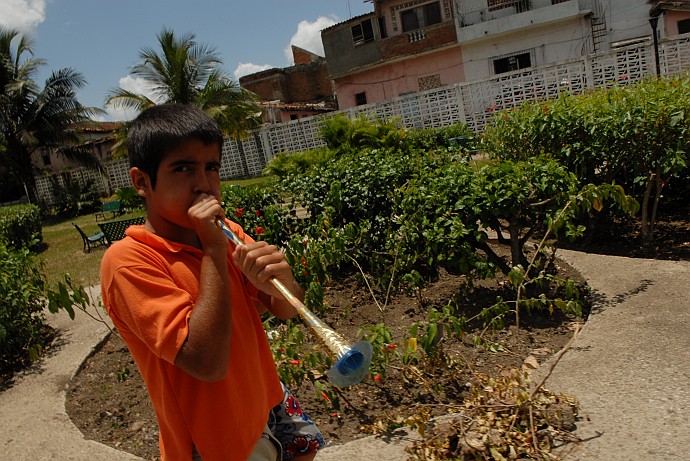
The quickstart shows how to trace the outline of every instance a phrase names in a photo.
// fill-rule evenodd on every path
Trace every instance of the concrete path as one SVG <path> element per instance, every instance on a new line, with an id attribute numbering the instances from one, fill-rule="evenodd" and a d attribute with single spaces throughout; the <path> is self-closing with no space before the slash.
<path id="1" fill-rule="evenodd" d="M 560 255 L 584 275 L 594 292 L 594 311 L 571 348 L 558 363 L 546 384 L 548 388 L 575 396 L 581 403 L 581 415 L 576 434 L 585 441 L 565 455 L 565 461 L 641 461 L 690 460 L 690 262 L 672 262 L 612 257 L 560 250 Z M 65 392 L 69 381 L 107 332 L 105 327 L 78 313 L 75 322 L 63 314 L 55 316 L 48 314 L 50 320 L 61 332 L 60 345 L 31 371 L 17 378 L 16 383 L 0 395 L 0 459 L 19 461 L 61 460 L 106 461 L 143 460 L 84 438 L 65 412 Z M 390 438 L 367 437 L 344 445 L 325 448 L 317 457 L 317 461 L 357 460 L 399 461 L 408 458 L 404 450 L 414 436 L 401 431 L 401 435 Z M 535 382 L 548 367 L 548 363 L 536 371 Z"/>
<path id="2" fill-rule="evenodd" d="M 574 461 L 639 461 L 690 460 L 690 261 L 678 262 L 595 256 L 583 253 L 560 250 L 560 255 L 583 274 L 593 289 L 595 309 L 569 352 L 564 355 L 547 382 L 547 387 L 573 395 L 580 401 L 582 420 L 578 422 L 576 434 L 586 441 L 565 458 Z"/>
<path id="3" fill-rule="evenodd" d="M 70 420 L 65 409 L 65 401 L 68 384 L 83 362 L 103 339 L 108 331 L 107 327 L 94 321 L 78 311 L 73 322 L 66 313 L 46 314 L 50 324 L 59 330 L 58 346 L 49 352 L 47 357 L 39 362 L 30 370 L 18 377 L 14 385 L 0 394 L 0 459 L 16 461 L 70 460 L 79 461 L 128 461 L 141 459 L 128 454 L 118 451 L 103 444 L 85 439 L 81 432 Z"/>

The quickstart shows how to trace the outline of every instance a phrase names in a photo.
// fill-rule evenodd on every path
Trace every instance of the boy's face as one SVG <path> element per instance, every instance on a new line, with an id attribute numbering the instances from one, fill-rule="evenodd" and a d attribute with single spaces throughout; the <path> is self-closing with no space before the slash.
<path id="1" fill-rule="evenodd" d="M 155 189 L 151 188 L 147 175 L 142 179 L 146 184 L 143 188 L 138 186 L 133 176 L 137 190 L 145 197 L 147 212 L 147 218 L 154 226 L 157 232 L 174 239 L 177 233 L 193 230 L 187 213 L 189 209 L 197 200 L 201 194 L 214 195 L 220 202 L 220 148 L 216 143 L 206 145 L 198 140 L 190 139 L 165 155 L 158 168 Z"/>

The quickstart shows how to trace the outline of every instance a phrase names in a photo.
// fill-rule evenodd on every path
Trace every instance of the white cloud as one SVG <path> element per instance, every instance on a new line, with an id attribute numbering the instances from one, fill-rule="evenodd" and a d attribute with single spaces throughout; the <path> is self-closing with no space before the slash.
<path id="1" fill-rule="evenodd" d="M 147 80 L 140 78 L 132 76 L 128 74 L 127 76 L 120 78 L 118 83 L 120 88 L 127 91 L 138 94 L 146 96 L 155 101 L 156 99 L 154 88 Z"/>
<path id="2" fill-rule="evenodd" d="M 119 79 L 119 87 L 130 92 L 146 96 L 159 104 L 162 100 L 156 96 L 152 86 L 146 80 L 128 75 Z M 130 120 L 134 118 L 138 115 L 134 110 L 120 107 L 114 107 L 111 105 L 106 105 L 105 108 L 108 114 L 106 117 L 109 120 Z"/>
<path id="3" fill-rule="evenodd" d="M 266 64 L 262 65 L 251 63 L 242 63 L 240 62 L 236 69 L 235 69 L 233 73 L 236 80 L 239 80 L 239 78 L 244 76 L 270 69 L 276 67 L 271 65 Z"/>
<path id="4" fill-rule="evenodd" d="M 45 20 L 45 10 L 46 0 L 0 0 L 0 10 L 2 13 L 0 16 L 0 26 L 15 29 L 22 32 L 27 32 L 31 31 L 39 24 Z"/>
<path id="5" fill-rule="evenodd" d="M 334 16 L 326 17 L 318 17 L 313 23 L 305 19 L 298 24 L 297 31 L 292 37 L 289 44 L 284 50 L 285 56 L 290 66 L 294 64 L 291 46 L 294 45 L 316 54 L 320 56 L 324 56 L 324 51 L 321 39 L 321 30 L 329 27 L 339 22 L 338 18 Z"/>

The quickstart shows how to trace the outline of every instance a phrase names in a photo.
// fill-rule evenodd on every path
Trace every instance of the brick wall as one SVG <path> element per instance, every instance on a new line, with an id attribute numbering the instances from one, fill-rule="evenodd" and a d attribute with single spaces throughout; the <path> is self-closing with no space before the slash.
<path id="1" fill-rule="evenodd" d="M 317 61 L 293 66 L 281 69 L 272 69 L 246 76 L 240 78 L 240 85 L 244 88 L 257 94 L 261 100 L 266 101 L 279 100 L 284 103 L 305 102 L 311 102 L 331 97 L 333 92 L 325 59 L 321 58 Z"/>
<path id="2" fill-rule="evenodd" d="M 406 32 L 380 41 L 382 55 L 382 61 L 385 61 L 427 51 L 447 45 L 453 45 L 457 44 L 456 30 L 453 22 L 448 22 L 408 33 Z M 408 34 L 424 34 L 424 38 L 414 42 L 410 42 Z"/>
<path id="3" fill-rule="evenodd" d="M 291 67 L 287 70 L 286 74 L 290 95 L 290 102 L 304 102 L 315 101 L 332 96 L 332 86 L 325 59 L 320 61 Z"/>
<path id="4" fill-rule="evenodd" d="M 245 76 L 240 78 L 240 85 L 244 88 L 257 94 L 262 101 L 272 101 L 276 100 L 285 101 L 289 96 L 289 89 L 287 79 L 283 69 L 269 69 L 269 70 Z"/>

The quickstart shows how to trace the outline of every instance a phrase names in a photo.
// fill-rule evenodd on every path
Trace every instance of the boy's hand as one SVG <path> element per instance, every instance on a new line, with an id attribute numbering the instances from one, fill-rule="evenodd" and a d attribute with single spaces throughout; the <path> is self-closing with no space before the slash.
<path id="1" fill-rule="evenodd" d="M 215 248 L 220 249 L 224 252 L 227 252 L 228 239 L 215 223 L 218 218 L 224 219 L 224 212 L 220 202 L 216 196 L 202 193 L 197 198 L 188 211 L 188 216 L 195 231 L 200 241 L 201 246 L 204 251 Z"/>
<path id="2" fill-rule="evenodd" d="M 274 277 L 281 281 L 288 289 L 295 289 L 296 285 L 291 269 L 285 258 L 284 254 L 275 246 L 271 245 L 264 241 L 260 241 L 236 247 L 233 253 L 233 258 L 236 264 L 256 288 L 271 296 L 282 299 L 282 294 L 270 283 L 270 279 Z"/>

